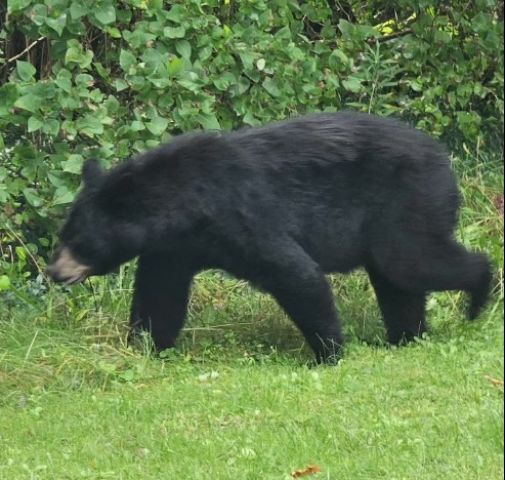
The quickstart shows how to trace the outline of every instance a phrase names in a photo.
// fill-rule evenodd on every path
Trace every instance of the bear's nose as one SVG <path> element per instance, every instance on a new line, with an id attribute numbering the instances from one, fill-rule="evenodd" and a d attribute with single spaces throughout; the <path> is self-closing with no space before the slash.
<path id="1" fill-rule="evenodd" d="M 44 271 L 46 275 L 48 275 L 51 279 L 56 280 L 58 279 L 56 278 L 57 274 L 56 269 L 54 265 L 48 265 L 45 269 Z"/>

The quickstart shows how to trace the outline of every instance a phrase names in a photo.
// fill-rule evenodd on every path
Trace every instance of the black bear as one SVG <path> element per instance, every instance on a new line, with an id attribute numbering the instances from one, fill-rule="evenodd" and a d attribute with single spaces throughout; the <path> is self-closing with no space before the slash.
<path id="1" fill-rule="evenodd" d="M 468 252 L 452 238 L 457 217 L 458 189 L 446 154 L 435 141 L 424 134 L 397 121 L 359 113 L 343 112 L 317 114 L 260 127 L 225 133 L 199 133 L 178 136 L 170 142 L 103 173 L 96 161 L 88 161 L 83 168 L 84 185 L 60 234 L 61 248 L 47 271 L 54 280 L 75 284 L 90 275 L 103 275 L 134 257 L 139 257 L 131 316 L 132 329 L 149 331 L 158 350 L 172 346 L 184 322 L 192 276 L 201 269 L 220 268 L 270 293 L 298 326 L 320 362 L 339 355 L 343 342 L 340 323 L 325 272 L 348 272 L 361 266 L 366 269 L 376 292 L 390 342 L 397 343 L 418 337 L 426 330 L 425 302 L 428 291 L 463 290 L 471 295 L 469 315 L 473 319 L 483 307 L 490 289 L 491 269 L 485 256 Z"/>

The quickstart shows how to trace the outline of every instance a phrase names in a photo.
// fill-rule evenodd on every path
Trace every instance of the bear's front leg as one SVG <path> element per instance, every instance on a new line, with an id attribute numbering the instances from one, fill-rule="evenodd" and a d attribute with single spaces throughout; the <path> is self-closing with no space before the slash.
<path id="1" fill-rule="evenodd" d="M 156 255 L 150 256 L 141 256 L 138 261 L 130 321 L 131 334 L 134 336 L 140 332 L 145 331 L 150 333 L 156 350 L 160 351 L 173 346 L 185 320 L 190 289 L 193 273 L 186 267 L 181 265 L 176 261 Z"/>

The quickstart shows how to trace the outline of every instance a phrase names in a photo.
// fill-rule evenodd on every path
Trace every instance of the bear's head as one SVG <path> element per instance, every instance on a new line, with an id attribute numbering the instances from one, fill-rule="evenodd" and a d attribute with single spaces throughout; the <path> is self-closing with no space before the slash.
<path id="1" fill-rule="evenodd" d="M 47 274 L 55 281 L 70 284 L 81 282 L 91 275 L 103 275 L 115 269 L 121 264 L 135 257 L 140 252 L 145 236 L 145 227 L 139 219 L 139 206 L 136 202 L 135 185 L 135 171 L 133 165 L 128 163 L 104 173 L 96 161 L 90 160 L 85 163 L 82 171 L 84 186 L 72 206 L 67 219 L 59 235 L 60 246 L 50 265 L 46 269 Z"/>

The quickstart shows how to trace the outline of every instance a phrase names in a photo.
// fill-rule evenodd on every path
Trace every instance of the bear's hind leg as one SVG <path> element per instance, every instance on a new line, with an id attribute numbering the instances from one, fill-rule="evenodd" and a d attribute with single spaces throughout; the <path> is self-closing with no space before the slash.
<path id="1" fill-rule="evenodd" d="M 421 338 L 423 333 L 427 330 L 427 326 L 425 318 L 425 308 L 426 294 L 423 292 L 419 293 L 409 292 L 401 289 L 392 284 L 388 279 L 373 269 L 369 268 L 367 270 L 376 294 L 386 327 L 389 342 L 395 345 L 405 342 L 411 341 L 416 337 Z"/>
<path id="2" fill-rule="evenodd" d="M 483 255 L 469 252 L 453 240 L 436 237 L 421 239 L 415 237 L 406 238 L 396 244 L 390 244 L 381 251 L 373 252 L 374 264 L 378 270 L 394 284 L 410 292 L 421 292 L 455 290 L 466 291 L 471 297 L 468 315 L 470 319 L 474 319 L 480 312 L 486 303 L 490 289 L 492 277 L 492 272 L 488 259 Z"/>
<path id="3" fill-rule="evenodd" d="M 130 320 L 131 335 L 135 337 L 139 332 L 145 331 L 150 333 L 157 352 L 172 347 L 184 323 L 193 273 L 171 261 L 167 259 L 161 258 L 157 255 L 151 256 L 141 256 L 138 262 Z"/>

